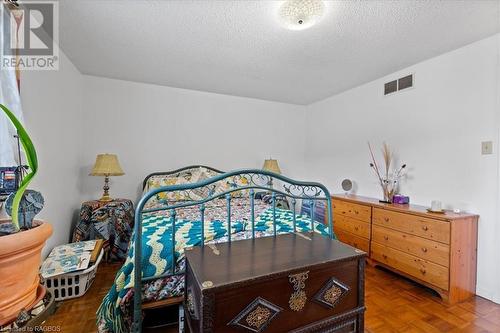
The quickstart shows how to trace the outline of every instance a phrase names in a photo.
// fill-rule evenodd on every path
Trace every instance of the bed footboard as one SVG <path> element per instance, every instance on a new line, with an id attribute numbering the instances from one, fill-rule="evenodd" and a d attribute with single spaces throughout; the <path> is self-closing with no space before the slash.
<path id="1" fill-rule="evenodd" d="M 151 190 L 142 197 L 136 208 L 134 232 L 134 318 L 132 332 L 142 332 L 142 323 L 141 288 L 144 281 L 168 276 L 184 274 L 184 270 L 176 271 L 175 259 L 177 211 L 184 208 L 198 209 L 199 215 L 199 222 L 201 226 L 201 246 L 206 245 L 205 215 L 206 205 L 213 201 L 222 199 L 225 201 L 227 237 L 227 241 L 231 243 L 232 231 L 231 204 L 235 197 L 247 197 L 250 203 L 249 222 L 252 238 L 256 238 L 256 219 L 255 204 L 257 192 L 265 192 L 270 198 L 270 213 L 272 221 L 272 235 L 277 236 L 278 200 L 285 198 L 289 201 L 292 214 L 292 227 L 289 232 L 297 232 L 297 211 L 299 206 L 307 202 L 309 206 L 309 217 L 310 227 L 307 229 L 314 233 L 317 220 L 315 213 L 315 206 L 320 202 L 324 203 L 325 211 L 324 223 L 327 227 L 329 237 L 334 238 L 331 197 L 327 188 L 321 183 L 298 181 L 268 171 L 255 169 L 246 169 L 223 173 L 200 182 L 162 187 Z M 149 214 L 156 214 L 160 212 L 168 212 L 170 225 L 172 232 L 171 250 L 172 266 L 167 273 L 156 276 L 142 277 L 142 229 L 143 218 Z M 147 203 L 152 198 L 157 198 L 160 194 L 164 199 L 160 206 L 148 207 Z M 183 200 L 179 201 L 171 199 L 182 195 Z"/>

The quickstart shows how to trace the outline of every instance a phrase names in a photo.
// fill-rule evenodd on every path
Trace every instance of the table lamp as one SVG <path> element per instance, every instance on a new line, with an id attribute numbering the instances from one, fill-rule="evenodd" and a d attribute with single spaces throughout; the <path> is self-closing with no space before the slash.
<path id="1" fill-rule="evenodd" d="M 96 158 L 95 164 L 90 175 L 93 176 L 105 176 L 103 189 L 104 191 L 103 196 L 98 201 L 107 202 L 112 201 L 112 199 L 109 195 L 109 176 L 118 176 L 125 175 L 118 161 L 117 155 L 113 154 L 98 154 Z"/>
<path id="2" fill-rule="evenodd" d="M 278 161 L 270 158 L 271 159 L 266 159 L 264 162 L 263 168 L 261 169 L 268 171 L 278 174 L 281 174 L 281 171 L 278 164 Z M 272 187 L 273 185 L 273 180 L 271 176 L 268 183 L 268 186 Z"/>

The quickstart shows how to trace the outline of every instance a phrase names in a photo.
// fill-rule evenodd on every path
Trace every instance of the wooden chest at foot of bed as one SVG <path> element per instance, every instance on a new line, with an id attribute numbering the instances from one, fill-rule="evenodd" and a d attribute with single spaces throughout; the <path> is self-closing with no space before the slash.
<path id="1" fill-rule="evenodd" d="M 193 248 L 186 251 L 187 264 L 186 273 L 186 292 L 184 305 L 187 325 L 192 332 L 364 332 L 364 277 L 365 253 L 338 241 L 329 239 L 318 234 L 300 233 L 233 242 Z"/>

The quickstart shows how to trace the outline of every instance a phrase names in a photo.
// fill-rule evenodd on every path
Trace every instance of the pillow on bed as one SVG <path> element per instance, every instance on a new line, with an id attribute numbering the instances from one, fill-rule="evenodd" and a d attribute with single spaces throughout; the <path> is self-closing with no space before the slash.
<path id="1" fill-rule="evenodd" d="M 211 191 L 215 193 L 222 193 L 228 190 L 249 185 L 249 179 L 242 177 L 236 179 L 222 180 L 203 188 L 194 189 L 188 193 L 182 192 L 167 192 L 160 193 L 150 199 L 146 205 L 147 208 L 159 207 L 163 205 L 167 202 L 197 200 L 208 197 Z M 202 167 L 185 170 L 178 173 L 167 175 L 156 175 L 149 178 L 143 193 L 144 194 L 153 189 L 164 186 L 179 185 L 199 182 L 220 174 L 218 172 Z M 246 190 L 232 192 L 231 196 L 235 198 L 248 197 L 250 191 Z"/>
<path id="2" fill-rule="evenodd" d="M 153 189 L 165 186 L 180 185 L 199 182 L 219 174 L 216 172 L 202 167 L 193 169 L 185 170 L 178 173 L 167 175 L 156 175 L 149 178 L 144 191 L 144 194 Z M 170 202 L 181 201 L 198 200 L 204 197 L 208 194 L 208 188 L 201 188 L 199 189 L 194 189 L 188 193 L 183 191 L 167 192 L 158 193 L 158 194 L 150 199 L 147 204 L 147 208 L 156 207 L 163 205 L 168 201 Z"/>
<path id="3" fill-rule="evenodd" d="M 210 196 L 210 192 L 213 192 L 215 185 L 211 184 L 204 187 L 191 190 L 191 199 L 198 200 L 209 197 Z M 215 174 L 211 175 L 204 170 L 200 170 L 200 171 L 193 175 L 191 182 L 192 183 L 200 182 L 212 177 L 216 175 Z"/>
<path id="4" fill-rule="evenodd" d="M 218 193 L 222 193 L 229 190 L 244 187 L 250 185 L 250 180 L 245 177 L 239 177 L 236 179 L 225 179 L 220 181 L 216 183 L 215 192 Z M 249 195 L 249 190 L 241 190 L 230 193 L 233 198 L 248 197 Z"/>
<path id="5" fill-rule="evenodd" d="M 162 175 L 155 175 L 150 177 L 147 181 L 146 185 L 144 189 L 144 193 L 152 189 L 164 186 L 196 182 L 201 174 L 205 174 L 209 177 L 212 177 L 218 174 L 218 173 L 212 170 L 202 167 L 198 167 L 200 168 L 187 169 L 180 172 L 174 174 Z"/>

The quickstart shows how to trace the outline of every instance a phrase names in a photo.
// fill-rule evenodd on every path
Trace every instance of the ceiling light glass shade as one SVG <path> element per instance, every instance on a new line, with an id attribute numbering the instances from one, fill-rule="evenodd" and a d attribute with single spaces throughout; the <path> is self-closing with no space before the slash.
<path id="1" fill-rule="evenodd" d="M 309 28 L 317 22 L 323 15 L 325 11 L 325 5 L 323 1 L 319 0 L 287 0 L 280 6 L 278 15 L 281 22 L 285 27 L 291 30 L 301 30 Z"/>

